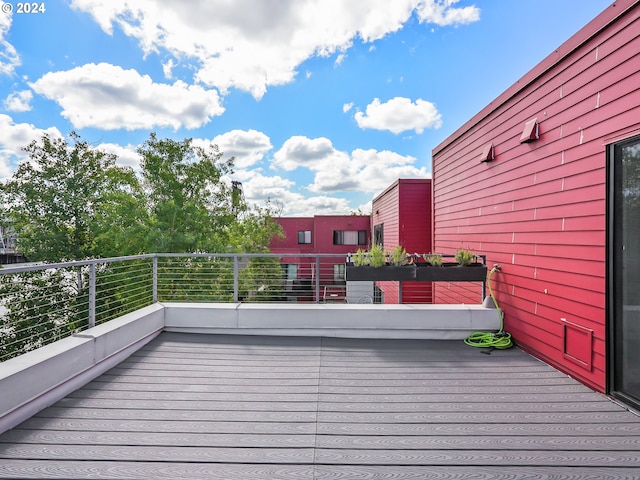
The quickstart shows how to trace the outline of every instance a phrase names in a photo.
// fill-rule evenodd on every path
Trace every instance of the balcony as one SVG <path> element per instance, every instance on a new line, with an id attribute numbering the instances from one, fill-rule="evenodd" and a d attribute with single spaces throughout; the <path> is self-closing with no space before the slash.
<path id="1" fill-rule="evenodd" d="M 553 476 L 568 478 L 637 478 L 640 473 L 640 421 L 634 414 L 515 348 L 487 353 L 467 346 L 459 339 L 471 328 L 497 330 L 496 311 L 477 305 L 328 304 L 314 294 L 313 300 L 267 302 L 263 287 L 259 302 L 240 302 L 238 296 L 269 283 L 249 274 L 247 257 L 143 257 L 26 268 L 3 270 L 4 285 L 25 287 L 21 308 L 31 310 L 48 327 L 33 333 L 25 348 L 46 342 L 34 334 L 46 332 L 55 341 L 0 363 L 0 473 L 0 478 L 414 478 L 523 478 Z M 34 279 L 43 276 L 61 281 L 57 289 Z M 63 329 L 62 318 L 73 318 L 75 329 Z M 31 301 L 48 296 L 47 319 L 42 304 Z M 452 328 L 434 328 L 445 317 Z M 6 289 L 3 300 L 19 298 Z M 215 277 L 217 286 L 204 289 Z"/>

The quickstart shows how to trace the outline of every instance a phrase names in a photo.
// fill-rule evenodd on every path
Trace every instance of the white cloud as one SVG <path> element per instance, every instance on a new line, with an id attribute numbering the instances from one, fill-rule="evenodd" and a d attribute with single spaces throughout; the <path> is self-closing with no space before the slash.
<path id="1" fill-rule="evenodd" d="M 323 138 L 310 139 L 302 136 L 294 136 L 287 140 L 273 156 L 272 167 L 290 171 L 300 168 L 306 168 L 314 173 L 314 182 L 306 187 L 310 191 L 316 193 L 330 193 L 350 191 L 377 193 L 399 178 L 428 178 L 430 174 L 425 167 L 419 168 L 414 166 L 416 158 L 386 151 L 356 149 L 351 154 L 335 149 L 330 140 Z"/>
<path id="2" fill-rule="evenodd" d="M 245 197 L 249 203 L 264 205 L 267 200 L 282 209 L 281 216 L 311 216 L 316 215 L 349 214 L 353 209 L 345 198 L 333 197 L 325 195 L 315 196 L 306 196 L 293 190 L 297 187 L 293 181 L 277 176 L 267 176 L 255 171 L 246 172 L 247 177 L 241 178 Z"/>
<path id="3" fill-rule="evenodd" d="M 351 153 L 353 161 L 358 167 L 358 181 L 360 190 L 368 193 L 377 194 L 381 192 L 397 179 L 404 178 L 416 178 L 420 179 L 431 178 L 431 174 L 426 167 L 419 167 L 414 166 L 416 159 L 410 156 L 403 156 L 397 153 L 388 151 L 379 151 L 372 149 L 366 150 L 358 149 Z"/>
<path id="4" fill-rule="evenodd" d="M 288 206 L 288 215 L 293 216 L 335 215 L 348 215 L 353 209 L 345 198 L 322 196 L 312 196 L 314 197 L 305 198 L 304 201 L 296 205 L 292 205 Z"/>
<path id="5" fill-rule="evenodd" d="M 130 167 L 137 171 L 140 169 L 140 156 L 137 151 L 138 147 L 130 144 L 124 147 L 120 145 L 111 143 L 100 143 L 96 149 L 112 154 L 117 155 L 116 164 L 121 166 Z"/>
<path id="6" fill-rule="evenodd" d="M 22 64 L 20 58 L 14 46 L 6 40 L 6 38 L 11 27 L 12 21 L 12 15 L 0 12 L 0 75 L 10 75 L 14 73 L 16 67 Z M 0 2 L 3 4 L 6 2 Z"/>
<path id="7" fill-rule="evenodd" d="M 63 108 L 62 115 L 66 118 L 77 128 L 94 127 L 106 130 L 110 130 L 123 128 L 129 130 L 159 127 L 186 128 L 197 128 L 208 122 L 212 116 L 221 115 L 224 111 L 217 92 L 179 81 L 171 85 L 156 83 L 147 75 L 141 75 L 135 70 L 125 70 L 120 67 L 104 63 L 89 64 L 66 71 L 48 73 L 30 85 L 34 91 L 56 102 Z"/>
<path id="8" fill-rule="evenodd" d="M 334 156 L 345 157 L 342 153 L 335 150 L 330 140 L 323 137 L 312 139 L 302 136 L 292 136 L 283 145 L 279 151 L 274 154 L 273 162 L 273 166 L 284 169 L 286 171 L 292 171 L 301 166 L 314 170 L 318 169 L 322 165 L 330 161 L 335 162 Z"/>
<path id="9" fill-rule="evenodd" d="M 420 21 L 426 23 L 432 23 L 440 26 L 461 25 L 475 22 L 480 19 L 480 9 L 475 6 L 470 6 L 459 8 L 452 7 L 460 0 L 433 0 L 423 2 L 418 6 L 417 11 Z"/>
<path id="10" fill-rule="evenodd" d="M 17 92 L 8 95 L 4 102 L 4 107 L 7 111 L 18 112 L 23 112 L 30 111 L 31 107 L 30 103 L 33 97 L 33 93 L 29 90 L 25 90 Z"/>
<path id="11" fill-rule="evenodd" d="M 164 76 L 168 79 L 172 79 L 173 77 L 173 69 L 176 65 L 173 59 L 170 59 L 163 63 L 162 66 Z"/>
<path id="12" fill-rule="evenodd" d="M 347 113 L 348 112 L 353 108 L 354 104 L 352 101 L 351 103 L 347 103 L 343 104 L 343 113 Z"/>
<path id="13" fill-rule="evenodd" d="M 241 130 L 233 130 L 217 136 L 210 142 L 217 145 L 226 158 L 233 156 L 235 159 L 235 166 L 240 169 L 244 169 L 254 165 L 259 162 L 264 158 L 265 153 L 272 149 L 272 145 L 268 136 L 261 132 L 252 129 L 247 131 Z"/>
<path id="14" fill-rule="evenodd" d="M 366 108 L 366 113 L 357 112 L 354 117 L 359 127 L 390 131 L 396 134 L 414 129 L 416 133 L 421 134 L 425 128 L 439 128 L 442 124 L 441 116 L 434 104 L 425 100 L 419 99 L 413 104 L 410 99 L 402 97 L 396 97 L 383 104 L 377 97 Z"/>
<path id="15" fill-rule="evenodd" d="M 23 123 L 16 124 L 10 116 L 0 114 L 0 179 L 11 177 L 19 161 L 28 159 L 28 154 L 22 150 L 35 140 L 40 140 L 44 133 L 48 134 L 52 138 L 62 138 L 62 135 L 57 128 L 53 127 L 46 129 L 40 129 L 31 124 Z"/>
<path id="16" fill-rule="evenodd" d="M 187 4 L 162 0 L 137 0 L 133 2 L 114 2 L 110 0 L 71 0 L 72 7 L 90 14 L 106 33 L 112 34 L 115 26 L 127 35 L 136 38 L 145 53 L 167 51 L 179 60 L 188 59 L 195 60 L 199 68 L 196 79 L 225 93 L 230 87 L 249 91 L 256 98 L 261 98 L 269 86 L 280 85 L 293 81 L 299 64 L 312 57 L 346 53 L 356 37 L 365 42 L 372 42 L 400 29 L 416 8 L 422 21 L 451 24 L 471 21 L 475 7 L 455 8 L 453 0 L 369 0 L 365 2 L 349 0 L 281 0 L 273 1 L 237 0 L 192 0 Z"/>

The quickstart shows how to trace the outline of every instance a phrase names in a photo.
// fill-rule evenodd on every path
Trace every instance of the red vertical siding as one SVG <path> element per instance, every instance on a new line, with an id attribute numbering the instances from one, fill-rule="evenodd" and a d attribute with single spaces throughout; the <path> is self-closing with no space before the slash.
<path id="1" fill-rule="evenodd" d="M 384 246 L 386 251 L 391 251 L 399 245 L 403 246 L 408 253 L 427 253 L 431 251 L 431 179 L 399 179 L 374 199 L 372 205 L 372 225 L 384 224 Z M 432 287 L 430 283 L 418 282 L 402 282 L 402 303 L 432 303 Z M 378 285 L 384 293 L 385 303 L 398 303 L 400 290 L 398 282 L 378 282 Z"/>
<path id="2" fill-rule="evenodd" d="M 494 289 L 505 314 L 505 325 L 519 345 L 598 390 L 605 390 L 605 369 L 606 143 L 640 133 L 640 5 L 629 0 L 613 5 L 433 151 L 434 193 L 434 250 L 452 254 L 460 245 L 488 255 L 488 264 L 500 263 L 504 270 L 495 275 Z M 593 332 L 591 357 L 584 364 L 568 361 L 566 353 L 574 347 L 570 343 L 581 328 Z M 538 117 L 540 138 L 532 143 L 519 143 L 525 122 Z M 483 147 L 492 142 L 495 148 L 495 161 L 479 163 Z M 436 298 L 445 293 L 436 286 Z M 567 321 L 575 327 L 567 331 Z"/>

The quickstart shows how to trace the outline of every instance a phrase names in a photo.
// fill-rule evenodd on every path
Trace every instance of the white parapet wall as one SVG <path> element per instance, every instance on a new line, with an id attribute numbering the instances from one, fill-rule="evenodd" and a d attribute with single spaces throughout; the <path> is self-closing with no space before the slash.
<path id="1" fill-rule="evenodd" d="M 479 305 L 451 305 L 413 304 L 409 305 L 383 304 L 231 304 L 195 304 L 165 303 L 165 329 L 169 331 L 197 333 L 300 336 L 322 336 L 364 338 L 406 338 L 462 340 L 477 331 L 497 331 L 500 327 L 500 319 L 497 310 Z"/>
<path id="2" fill-rule="evenodd" d="M 116 365 L 140 348 L 163 330 L 164 324 L 164 308 L 160 305 L 156 304 L 55 342 L 1 363 L 0 368 L 0 433 L 11 428 L 74 391 Z"/>

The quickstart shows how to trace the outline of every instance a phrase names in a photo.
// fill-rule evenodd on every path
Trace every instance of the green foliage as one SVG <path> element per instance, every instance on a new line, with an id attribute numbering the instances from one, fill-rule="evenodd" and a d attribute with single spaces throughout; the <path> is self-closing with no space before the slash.
<path id="1" fill-rule="evenodd" d="M 77 329 L 86 327 L 87 298 L 78 288 L 76 275 L 73 271 L 55 270 L 46 270 L 8 275 L 0 275 L 0 298 L 2 302 L 0 308 L 0 362 L 40 347 L 64 337 Z"/>
<path id="2" fill-rule="evenodd" d="M 436 253 L 431 253 L 433 254 L 424 254 L 423 257 L 427 263 L 428 263 L 432 266 L 434 266 L 438 267 L 442 266 L 442 257 L 441 255 Z"/>
<path id="3" fill-rule="evenodd" d="M 386 265 L 386 254 L 381 244 L 376 244 L 371 247 L 368 254 L 369 258 L 369 265 L 375 267 L 380 267 Z"/>
<path id="4" fill-rule="evenodd" d="M 363 249 L 358 249 L 355 254 L 352 255 L 353 263 L 354 266 L 365 266 L 369 265 L 369 259 L 368 255 L 367 250 Z"/>
<path id="5" fill-rule="evenodd" d="M 113 215 L 114 211 L 125 211 L 121 204 L 131 205 L 134 201 L 132 196 L 137 183 L 133 170 L 116 166 L 114 156 L 94 149 L 76 134 L 70 133 L 71 145 L 65 139 L 51 139 L 46 133 L 39 142 L 34 140 L 25 149 L 31 161 L 21 163 L 11 179 L 0 185 L 0 191 L 7 209 L 6 213 L 18 234 L 19 249 L 32 261 L 54 261 L 77 260 L 96 256 L 111 250 L 101 242 L 104 232 L 118 230 L 123 227 L 122 219 Z"/>
<path id="6" fill-rule="evenodd" d="M 21 164 L 11 178 L 0 184 L 0 217 L 8 219 L 18 235 L 19 249 L 32 261 L 54 262 L 133 255 L 143 253 L 222 253 L 233 252 L 266 253 L 272 237 L 282 235 L 281 227 L 272 219 L 276 211 L 269 205 L 264 208 L 249 208 L 241 195 L 223 180 L 232 173 L 233 159 L 225 160 L 214 144 L 205 149 L 195 146 L 190 138 L 182 141 L 159 139 L 153 133 L 138 151 L 141 156 L 141 171 L 138 177 L 131 169 L 117 166 L 115 156 L 97 150 L 72 132 L 69 141 L 45 136 L 25 148 L 31 160 Z M 10 348 L 18 354 L 58 338 L 60 334 L 87 325 L 88 314 L 88 266 L 76 276 L 59 278 L 43 273 L 26 275 L 23 283 L 14 283 L 15 275 L 0 276 L 0 349 Z M 168 278 L 159 294 L 160 300 L 231 301 L 233 296 L 233 262 L 229 259 L 171 259 L 159 263 L 158 274 Z M 96 323 L 108 320 L 151 303 L 151 271 L 145 260 L 118 267 L 103 265 L 96 272 Z M 239 282 L 245 298 L 259 300 L 281 294 L 282 272 L 276 261 L 251 260 L 241 269 Z M 38 303 L 38 295 L 55 299 L 55 304 Z M 262 275 L 268 280 L 257 287 L 253 286 Z M 65 313 L 59 318 L 59 305 L 63 304 Z"/>
<path id="7" fill-rule="evenodd" d="M 401 266 L 406 265 L 409 263 L 407 255 L 405 248 L 399 245 L 390 253 L 390 261 L 391 265 L 397 266 Z"/>
<path id="8" fill-rule="evenodd" d="M 143 250 L 148 253 L 153 252 L 191 253 L 200 252 L 225 252 L 228 242 L 228 226 L 235 221 L 231 188 L 221 181 L 222 176 L 232 172 L 233 160 L 221 161 L 222 155 L 213 144 L 207 151 L 194 145 L 190 138 L 180 142 L 169 139 L 158 139 L 154 132 L 138 151 L 141 157 L 142 188 L 149 217 Z"/>
<path id="9" fill-rule="evenodd" d="M 478 257 L 474 254 L 470 249 L 461 248 L 456 251 L 455 258 L 456 262 L 461 266 L 466 266 L 476 262 Z"/>

